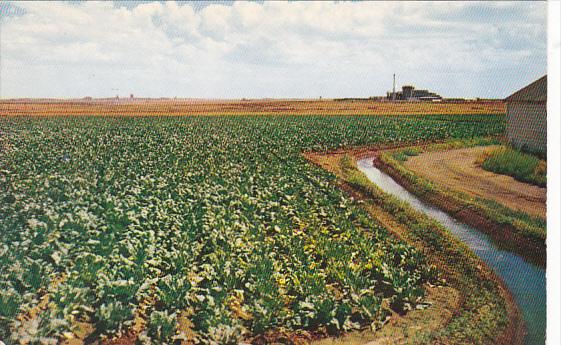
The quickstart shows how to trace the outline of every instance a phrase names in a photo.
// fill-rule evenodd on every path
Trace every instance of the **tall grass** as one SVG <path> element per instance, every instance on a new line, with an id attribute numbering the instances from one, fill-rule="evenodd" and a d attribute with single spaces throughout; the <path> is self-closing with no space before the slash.
<path id="1" fill-rule="evenodd" d="M 546 186 L 547 167 L 546 162 L 533 155 L 519 151 L 510 147 L 500 147 L 485 154 L 481 165 L 483 169 L 494 172 L 511 176 L 520 181 L 530 183 L 542 187 Z"/>

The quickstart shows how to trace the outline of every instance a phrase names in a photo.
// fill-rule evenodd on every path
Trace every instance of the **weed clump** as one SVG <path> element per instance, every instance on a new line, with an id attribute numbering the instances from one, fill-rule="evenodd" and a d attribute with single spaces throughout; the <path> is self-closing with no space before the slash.
<path id="1" fill-rule="evenodd" d="M 545 187 L 547 183 L 547 165 L 546 161 L 542 160 L 535 156 L 509 147 L 501 147 L 485 153 L 485 157 L 482 157 L 481 167 L 488 171 L 511 176 L 520 181 L 530 183 L 541 187 Z"/>

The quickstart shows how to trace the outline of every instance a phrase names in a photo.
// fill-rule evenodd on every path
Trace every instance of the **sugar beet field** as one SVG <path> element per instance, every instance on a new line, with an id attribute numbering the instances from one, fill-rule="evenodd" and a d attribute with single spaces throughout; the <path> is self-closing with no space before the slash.
<path id="1" fill-rule="evenodd" d="M 392 236 L 334 184 L 335 176 L 306 161 L 300 153 L 385 143 L 412 142 L 499 135 L 505 130 L 502 115 L 447 116 L 220 116 L 204 117 L 0 117 L 0 338 L 9 344 L 23 341 L 55 343 L 80 328 L 91 337 L 116 337 L 132 332 L 155 342 L 189 341 L 201 343 L 236 343 L 242 339 L 257 339 L 271 333 L 303 331 L 332 334 L 370 326 L 380 327 L 391 311 L 401 312 L 424 306 L 425 284 L 438 282 L 439 274 L 416 249 Z"/>

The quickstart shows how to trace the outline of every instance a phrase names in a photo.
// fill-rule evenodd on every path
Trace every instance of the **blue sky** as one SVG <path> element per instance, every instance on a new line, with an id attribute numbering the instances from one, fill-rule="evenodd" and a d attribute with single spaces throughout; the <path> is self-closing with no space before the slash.
<path id="1" fill-rule="evenodd" d="M 392 87 L 392 74 L 396 72 L 398 85 L 409 84 L 435 91 L 446 97 L 504 97 L 546 73 L 547 64 L 546 35 L 546 2 L 312 2 L 225 2 L 203 3 L 163 2 L 64 2 L 60 3 L 4 2 L 0 4 L 0 97 L 102 97 L 133 94 L 140 97 L 253 98 L 364 97 L 383 94 Z"/>

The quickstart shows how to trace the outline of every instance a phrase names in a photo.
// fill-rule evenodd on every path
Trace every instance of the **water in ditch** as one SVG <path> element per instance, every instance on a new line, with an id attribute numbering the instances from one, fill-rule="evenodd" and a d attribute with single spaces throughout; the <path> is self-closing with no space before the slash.
<path id="1" fill-rule="evenodd" d="M 436 220 L 449 229 L 455 235 L 463 241 L 501 277 L 513 295 L 520 308 L 526 325 L 527 331 L 524 341 L 526 345 L 545 344 L 546 316 L 546 286 L 545 269 L 534 264 L 528 262 L 519 255 L 498 247 L 489 236 L 467 225 L 456 220 L 445 212 L 431 205 L 424 202 L 408 191 L 383 172 L 373 166 L 373 158 L 358 160 L 358 167 L 367 177 L 384 191 L 397 197 L 402 200 L 407 202 L 415 209 L 426 214 Z"/>

